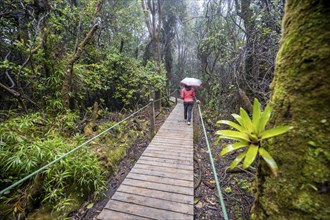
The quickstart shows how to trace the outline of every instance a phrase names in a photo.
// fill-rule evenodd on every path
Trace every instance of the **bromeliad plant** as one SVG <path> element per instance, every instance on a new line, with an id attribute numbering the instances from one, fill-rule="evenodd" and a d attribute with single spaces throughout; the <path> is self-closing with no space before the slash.
<path id="1" fill-rule="evenodd" d="M 244 158 L 243 165 L 244 169 L 248 168 L 254 161 L 257 157 L 258 153 L 265 161 L 271 170 L 274 176 L 277 176 L 278 167 L 275 161 L 272 157 L 261 145 L 261 141 L 284 133 L 289 130 L 289 126 L 279 126 L 265 131 L 266 126 L 271 114 L 271 107 L 267 104 L 263 113 L 261 110 L 259 101 L 256 99 L 254 99 L 253 112 L 252 117 L 252 121 L 246 111 L 242 107 L 240 110 L 240 115 L 232 114 L 232 115 L 238 123 L 233 122 L 228 120 L 219 120 L 216 124 L 225 124 L 230 126 L 236 129 L 238 131 L 230 130 L 220 130 L 215 133 L 220 136 L 221 139 L 229 139 L 239 141 L 225 147 L 220 153 L 221 156 L 238 149 L 244 148 L 248 149 L 235 158 L 230 167 L 231 169 L 235 168 Z"/>

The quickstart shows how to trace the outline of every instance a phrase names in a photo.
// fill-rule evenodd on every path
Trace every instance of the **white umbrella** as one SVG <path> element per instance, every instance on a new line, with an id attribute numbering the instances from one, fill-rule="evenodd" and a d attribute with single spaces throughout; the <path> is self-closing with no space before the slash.
<path id="1" fill-rule="evenodd" d="M 202 83 L 201 80 L 195 78 L 191 78 L 187 77 L 183 79 L 180 83 L 185 85 L 188 86 L 197 86 L 197 87 L 201 86 Z"/>

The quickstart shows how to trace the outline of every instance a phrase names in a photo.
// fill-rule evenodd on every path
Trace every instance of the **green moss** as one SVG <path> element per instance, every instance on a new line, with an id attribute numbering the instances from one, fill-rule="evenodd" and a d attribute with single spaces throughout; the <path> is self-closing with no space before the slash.
<path id="1" fill-rule="evenodd" d="M 305 147 L 307 148 L 306 157 L 306 162 L 303 168 L 303 174 L 307 179 L 314 180 L 314 182 L 323 184 L 327 182 L 330 178 L 329 168 L 327 165 L 329 161 L 329 159 L 327 156 L 328 151 L 324 150 L 324 148 Z"/>
<path id="2" fill-rule="evenodd" d="M 330 16 L 323 2 L 314 0 L 310 1 L 290 1 L 286 2 L 286 13 L 283 20 L 283 36 L 280 49 L 276 59 L 276 71 L 272 86 L 272 94 L 271 101 L 274 111 L 271 121 L 275 126 L 287 124 L 294 127 L 288 134 L 276 138 L 270 142 L 269 151 L 279 165 L 279 178 L 268 177 L 267 167 L 263 167 L 260 180 L 261 184 L 258 191 L 260 197 L 256 208 L 255 216 L 259 219 L 329 219 L 330 197 L 325 195 L 329 192 L 323 190 L 330 182 L 329 155 L 330 137 L 329 139 L 330 126 L 325 124 L 330 121 L 330 110 L 329 106 L 330 100 L 330 67 L 329 63 L 330 57 L 330 47 L 329 43 L 330 37 Z"/>
<path id="3" fill-rule="evenodd" d="M 308 190 L 310 191 L 303 191 L 297 192 L 297 195 L 295 200 L 293 200 L 293 205 L 297 210 L 301 210 L 303 214 L 304 213 L 313 213 L 313 215 L 309 217 L 311 218 L 318 219 L 328 219 L 330 215 L 330 211 L 327 205 L 325 208 L 324 204 L 330 200 L 326 201 L 327 200 L 326 195 L 319 195 L 316 193 L 311 193 L 312 191 Z M 307 216 L 308 214 L 304 215 Z"/>

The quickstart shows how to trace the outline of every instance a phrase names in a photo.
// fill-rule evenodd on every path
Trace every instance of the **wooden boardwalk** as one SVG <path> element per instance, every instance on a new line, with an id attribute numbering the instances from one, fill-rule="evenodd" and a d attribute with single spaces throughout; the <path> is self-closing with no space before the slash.
<path id="1" fill-rule="evenodd" d="M 193 204 L 194 194 L 193 171 L 193 129 L 191 124 L 189 127 L 183 119 L 183 104 L 178 104 L 164 123 L 145 151 L 99 215 L 97 219 L 116 219 L 120 220 L 127 219 L 132 219 L 136 220 L 141 219 L 193 219 Z"/>

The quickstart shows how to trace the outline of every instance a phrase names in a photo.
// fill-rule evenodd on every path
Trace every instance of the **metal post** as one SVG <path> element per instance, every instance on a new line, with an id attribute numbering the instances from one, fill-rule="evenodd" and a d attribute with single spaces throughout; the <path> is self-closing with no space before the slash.
<path id="1" fill-rule="evenodd" d="M 150 105 L 151 103 L 150 108 L 150 139 L 152 139 L 154 137 L 155 133 L 155 111 L 154 100 L 152 99 L 150 99 Z"/>

